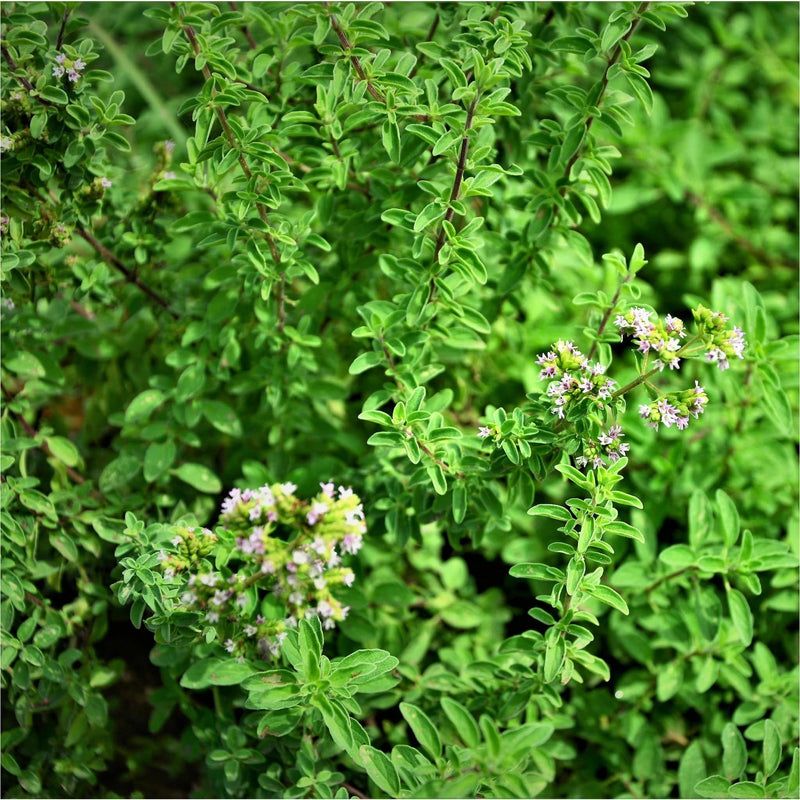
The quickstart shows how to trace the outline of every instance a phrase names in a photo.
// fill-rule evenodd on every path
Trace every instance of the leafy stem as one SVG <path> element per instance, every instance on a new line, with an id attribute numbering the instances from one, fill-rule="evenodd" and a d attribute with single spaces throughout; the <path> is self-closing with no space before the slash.
<path id="1" fill-rule="evenodd" d="M 39 103 L 46 106 L 53 106 L 53 103 L 35 94 L 36 90 L 32 83 L 23 75 L 19 75 L 15 74 L 14 77 L 33 97 Z M 21 70 L 9 53 L 5 46 L 0 46 L 0 51 L 4 59 L 8 64 L 13 73 L 17 73 Z"/>
<path id="2" fill-rule="evenodd" d="M 601 80 L 601 87 L 594 106 L 599 107 L 609 85 L 609 73 L 611 69 L 618 61 L 622 52 L 622 43 L 628 41 L 632 36 L 641 22 L 642 16 L 649 6 L 649 2 L 643 2 L 635 12 L 635 17 L 627 33 L 621 38 L 612 54 L 608 59 Z M 583 145 L 580 145 L 567 164 L 565 172 L 568 180 L 573 167 L 580 157 L 583 151 Z M 585 133 L 583 141 L 585 142 L 596 117 L 588 114 L 585 124 Z M 566 184 L 561 191 L 562 197 L 566 194 L 570 186 Z"/>
<path id="3" fill-rule="evenodd" d="M 663 365 L 642 372 L 638 377 L 612 394 L 611 399 L 613 400 L 625 394 L 648 380 L 653 375 L 663 370 Z M 675 356 L 684 358 L 695 354 L 703 349 L 703 347 L 691 349 L 691 346 L 700 340 L 700 335 L 694 337 L 685 344 L 679 350 L 675 352 Z"/>
<path id="4" fill-rule="evenodd" d="M 455 213 L 454 202 L 458 200 L 466 166 L 469 143 L 469 132 L 472 126 L 475 111 L 481 94 L 478 92 L 468 108 L 460 150 L 452 187 L 448 203 L 448 208 L 438 234 L 434 252 L 434 265 L 436 264 L 440 252 L 444 244 L 446 231 L 444 222 L 451 223 Z M 435 276 L 431 276 L 428 303 L 434 302 L 436 290 Z"/>
<path id="5" fill-rule="evenodd" d="M 360 79 L 366 83 L 368 91 L 373 98 L 384 105 L 386 104 L 386 99 L 381 93 L 373 84 L 368 77 L 358 57 L 351 52 L 352 46 L 346 34 L 340 26 L 336 17 L 333 13 L 329 11 L 329 3 L 325 1 L 324 6 L 329 15 L 331 26 L 339 39 L 342 49 L 349 54 L 350 60 Z"/>
<path id="6" fill-rule="evenodd" d="M 129 283 L 134 285 L 169 312 L 175 319 L 179 319 L 180 315 L 170 307 L 169 301 L 144 282 L 131 270 L 122 263 L 120 259 L 91 234 L 83 228 L 76 228 L 75 232 L 96 250 L 99 255 L 108 263 L 123 273 Z"/>
<path id="7" fill-rule="evenodd" d="M 267 229 L 264 234 L 274 263 L 279 275 L 277 304 L 278 308 L 278 333 L 282 335 L 285 325 L 285 271 L 281 269 L 281 258 L 274 237 Z M 252 172 L 236 141 L 235 135 L 227 119 L 227 115 L 222 107 L 214 105 L 214 110 L 231 148 L 238 151 L 238 161 L 243 173 L 249 182 L 252 178 Z M 202 55 L 193 26 L 184 24 L 183 29 L 196 56 Z M 270 226 L 267 210 L 263 203 L 256 201 L 255 205 L 259 215 L 266 227 Z M 212 81 L 212 74 L 207 64 L 203 64 L 202 73 L 207 81 Z M 177 6 L 175 2 L 171 0 L 170 5 L 174 10 Z M 184 15 L 180 13 L 181 23 Z M 213 96 L 216 96 L 216 90 L 213 90 Z"/>
<path id="8" fill-rule="evenodd" d="M 621 295 L 622 289 L 633 278 L 633 274 L 629 274 L 621 281 L 611 302 L 604 314 L 597 331 L 597 338 L 592 344 L 587 355 L 589 361 L 593 358 L 597 348 L 598 343 L 604 332 L 609 320 L 615 309 Z"/>

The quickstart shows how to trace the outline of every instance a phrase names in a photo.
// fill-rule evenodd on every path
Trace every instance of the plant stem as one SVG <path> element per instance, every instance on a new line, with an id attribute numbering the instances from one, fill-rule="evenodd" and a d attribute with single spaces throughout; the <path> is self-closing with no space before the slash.
<path id="1" fill-rule="evenodd" d="M 257 44 L 252 36 L 249 31 L 246 25 L 243 25 L 240 29 L 247 40 L 249 45 L 253 49 L 257 49 Z M 231 7 L 232 11 L 233 10 L 238 12 L 238 7 L 236 3 L 232 1 L 227 4 Z"/>
<path id="2" fill-rule="evenodd" d="M 604 315 L 598 328 L 598 339 L 593 342 L 587 356 L 590 361 L 593 357 L 597 347 L 599 339 L 602 335 L 609 320 L 619 300 L 623 286 L 629 282 L 633 276 L 629 274 L 619 285 L 615 294 L 611 302 Z"/>
<path id="3" fill-rule="evenodd" d="M 33 97 L 39 103 L 46 106 L 53 106 L 53 103 L 33 94 L 36 90 L 32 83 L 23 75 L 14 75 L 14 77 Z M 19 67 L 10 55 L 5 46 L 0 46 L 0 51 L 13 73 L 19 71 Z"/>
<path id="4" fill-rule="evenodd" d="M 636 17 L 632 22 L 629 30 L 618 43 L 613 53 L 608 59 L 601 81 L 601 90 L 594 104 L 598 108 L 606 92 L 609 82 L 609 72 L 612 67 L 619 59 L 622 49 L 622 42 L 626 42 L 631 38 L 641 21 L 641 16 L 647 9 L 649 2 L 643 2 L 636 11 Z M 595 120 L 594 116 L 588 115 L 586 121 L 583 142 L 570 159 L 566 167 L 565 173 L 568 181 L 572 169 L 582 153 L 589 132 Z M 561 190 L 561 197 L 565 196 L 569 189 L 569 182 Z"/>
<path id="5" fill-rule="evenodd" d="M 479 91 L 468 108 L 458 161 L 448 204 L 448 208 L 438 234 L 434 254 L 434 265 L 436 264 L 440 252 L 444 244 L 446 234 L 444 222 L 451 223 L 456 211 L 452 204 L 459 198 L 460 190 L 464 175 L 469 145 L 469 135 L 479 98 Z M 431 277 L 428 302 L 434 302 L 436 291 L 435 276 Z"/>
<path id="6" fill-rule="evenodd" d="M 64 35 L 67 23 L 71 13 L 71 10 L 66 10 L 63 15 L 62 20 L 55 47 L 56 47 L 56 50 L 61 50 Z"/>
<path id="7" fill-rule="evenodd" d="M 731 237 L 738 246 L 761 261 L 767 266 L 794 269 L 798 269 L 798 262 L 787 259 L 775 258 L 741 234 L 736 232 L 731 222 L 715 207 L 706 202 L 703 197 L 691 191 L 686 190 L 684 197 L 697 208 L 704 209 L 709 216 L 727 235 Z"/>
<path id="8" fill-rule="evenodd" d="M 104 45 L 118 66 L 118 72 L 128 78 L 157 117 L 162 121 L 172 140 L 184 146 L 187 138 L 186 132 L 170 111 L 159 93 L 148 77 L 139 67 L 136 63 L 106 30 L 94 20 L 90 20 L 88 26 L 93 35 Z"/>
<path id="9" fill-rule="evenodd" d="M 180 315 L 170 307 L 169 302 L 162 296 L 142 281 L 134 272 L 130 270 L 107 248 L 86 230 L 82 228 L 76 228 L 75 232 L 91 245 L 101 256 L 104 260 L 124 274 L 128 282 L 132 283 L 156 302 L 167 310 L 175 319 L 179 319 Z"/>
<path id="10" fill-rule="evenodd" d="M 384 105 L 386 104 L 386 99 L 372 83 L 367 76 L 359 59 L 356 55 L 350 54 L 350 60 L 358 75 L 360 80 L 366 82 L 368 91 L 373 98 Z M 329 17 L 331 22 L 331 26 L 339 39 L 342 49 L 348 52 L 353 48 L 346 34 L 339 25 L 335 15 L 329 12 Z M 324 5 L 325 9 L 329 10 L 329 3 L 325 1 Z"/>
<path id="11" fill-rule="evenodd" d="M 279 335 L 283 333 L 286 321 L 285 310 L 285 272 L 281 268 L 281 258 L 274 238 L 267 230 L 264 234 L 274 263 L 279 275 L 277 307 L 277 331 Z M 252 173 L 243 153 L 239 150 L 234 133 L 229 124 L 224 109 L 219 106 L 214 106 L 214 110 L 231 148 L 238 151 L 238 160 L 241 168 L 248 181 L 252 179 Z M 195 55 L 200 55 L 201 51 L 197 41 L 193 27 L 185 24 L 183 27 Z M 259 202 L 254 203 L 260 216 L 266 227 L 270 225 L 268 214 L 265 206 Z M 202 69 L 203 74 L 208 82 L 213 78 L 208 65 L 204 64 Z M 176 3 L 171 0 L 170 5 L 174 10 Z"/>

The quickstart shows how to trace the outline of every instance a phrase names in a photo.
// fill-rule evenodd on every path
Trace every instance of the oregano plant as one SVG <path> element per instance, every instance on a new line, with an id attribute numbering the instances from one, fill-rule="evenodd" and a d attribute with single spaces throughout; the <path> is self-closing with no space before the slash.
<path id="1" fill-rule="evenodd" d="M 797 7 L 791 4 L 591 3 L 6 3 L 0 11 L 2 450 L 0 653 L 3 705 L 0 763 L 7 797 L 796 797 L 798 792 L 797 541 Z"/>

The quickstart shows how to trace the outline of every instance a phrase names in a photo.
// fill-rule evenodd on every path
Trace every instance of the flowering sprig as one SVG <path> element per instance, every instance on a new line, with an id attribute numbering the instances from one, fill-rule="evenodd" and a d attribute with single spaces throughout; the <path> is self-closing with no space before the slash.
<path id="1" fill-rule="evenodd" d="M 682 320 L 670 314 L 659 320 L 653 312 L 641 307 L 633 307 L 616 317 L 615 324 L 623 339 L 628 335 L 643 356 L 639 377 L 617 390 L 616 383 L 605 375 L 605 367 L 583 355 L 571 341 L 558 340 L 551 350 L 538 356 L 537 363 L 541 368 L 539 378 L 549 381 L 546 393 L 552 402 L 551 413 L 560 420 L 588 419 L 596 409 L 607 416 L 611 403 L 643 383 L 658 397 L 650 403 L 639 405 L 639 414 L 655 430 L 661 424 L 683 430 L 704 412 L 709 397 L 696 380 L 694 388 L 665 394 L 648 382 L 651 377 L 668 367 L 672 370 L 680 369 L 682 359 L 704 355 L 706 361 L 716 363 L 720 370 L 728 369 L 731 357 L 743 358 L 745 343 L 744 331 L 737 327 L 729 327 L 727 316 L 699 305 L 692 313 L 698 330 L 689 338 Z M 602 421 L 599 417 L 590 424 L 593 433 L 580 432 L 584 450 L 574 459 L 578 466 L 595 468 L 618 461 L 629 451 L 629 444 L 621 442 L 622 428 L 614 423 L 606 432 L 601 429 Z M 481 426 L 477 435 L 482 439 L 491 438 L 497 444 L 502 437 L 497 426 Z"/>
<path id="2" fill-rule="evenodd" d="M 319 615 L 326 630 L 345 619 L 349 610 L 332 593 L 338 586 L 352 586 L 356 576 L 351 569 L 341 566 L 343 554 L 355 554 L 361 548 L 366 527 L 362 504 L 352 489 L 326 482 L 320 484 L 320 493 L 306 502 L 294 496 L 297 486 L 292 483 L 266 485 L 256 489 L 232 489 L 221 508 L 219 546 L 226 546 L 226 553 L 217 563 L 242 562 L 234 572 L 226 567 L 215 569 L 197 555 L 207 555 L 217 542 L 217 536 L 206 529 L 199 539 L 194 529 L 176 528 L 172 543 L 178 552 L 160 554 L 165 578 L 172 581 L 183 570 L 190 571 L 179 601 L 190 610 L 200 611 L 206 624 L 213 626 L 228 652 L 243 660 L 248 655 L 257 655 L 264 659 L 277 655 L 288 628 L 295 627 L 300 619 Z M 278 618 L 264 616 L 258 592 L 259 587 L 269 587 L 285 612 Z M 277 532 L 288 532 L 288 540 L 277 536 Z"/>
<path id="3" fill-rule="evenodd" d="M 553 350 L 539 356 L 536 363 L 542 367 L 539 375 L 540 379 L 547 379 L 551 381 L 547 389 L 548 396 L 552 398 L 553 405 L 550 411 L 562 420 L 570 406 L 581 400 L 590 399 L 597 408 L 603 408 L 612 395 L 616 382 L 605 376 L 605 366 L 599 363 L 593 363 L 579 351 L 571 341 L 558 340 L 553 346 Z"/>
<path id="4" fill-rule="evenodd" d="M 639 351 L 645 355 L 645 366 L 650 355 L 655 353 L 655 369 L 661 372 L 667 365 L 671 369 L 679 369 L 681 359 L 704 352 L 707 361 L 716 363 L 721 371 L 730 367 L 729 359 L 733 357 L 743 358 L 745 343 L 744 332 L 739 327 L 727 328 L 728 317 L 699 305 L 692 311 L 698 330 L 697 334 L 686 342 L 681 342 L 687 335 L 681 320 L 668 314 L 663 320 L 651 321 L 654 313 L 640 307 L 634 307 L 617 317 L 614 322 L 622 337 L 631 336 Z"/>
<path id="5" fill-rule="evenodd" d="M 596 441 L 590 439 L 584 448 L 583 454 L 575 459 L 577 465 L 581 467 L 590 466 L 595 469 L 606 465 L 606 458 L 609 463 L 614 463 L 627 454 L 630 448 L 629 444 L 620 440 L 625 435 L 619 425 L 612 425 L 607 432 L 601 432 Z"/>
<path id="6" fill-rule="evenodd" d="M 639 409 L 639 415 L 648 422 L 649 427 L 657 431 L 660 422 L 667 428 L 674 426 L 681 430 L 689 426 L 690 417 L 697 419 L 704 411 L 709 399 L 704 389 L 695 380 L 695 388 L 688 390 L 669 394 L 649 404 L 640 404 Z"/>
<path id="7" fill-rule="evenodd" d="M 671 369 L 678 369 L 680 364 L 679 352 L 681 348 L 681 339 L 687 335 L 682 320 L 669 315 L 655 323 L 651 322 L 652 313 L 641 307 L 630 308 L 624 315 L 618 315 L 614 323 L 622 335 L 630 335 L 642 354 L 656 353 L 656 364 L 661 371 L 666 365 Z"/>
<path id="8" fill-rule="evenodd" d="M 72 59 L 68 58 L 66 54 L 62 52 L 55 57 L 55 64 L 52 68 L 52 74 L 56 77 L 62 77 L 66 74 L 68 80 L 76 84 L 82 76 L 82 72 L 88 64 L 81 58 Z"/>
<path id="9" fill-rule="evenodd" d="M 720 370 L 725 370 L 729 368 L 729 358 L 736 357 L 742 359 L 745 345 L 744 331 L 735 325 L 731 330 L 727 326 L 728 318 L 720 312 L 714 312 L 699 304 L 697 309 L 692 312 L 699 329 L 698 335 L 704 346 L 707 361 L 716 363 Z"/>

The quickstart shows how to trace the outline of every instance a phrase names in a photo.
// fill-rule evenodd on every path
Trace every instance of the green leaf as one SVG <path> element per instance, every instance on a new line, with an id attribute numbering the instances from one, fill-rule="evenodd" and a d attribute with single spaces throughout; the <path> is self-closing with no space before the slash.
<path id="1" fill-rule="evenodd" d="M 436 493 L 440 495 L 446 494 L 447 490 L 447 483 L 443 468 L 437 463 L 426 465 L 426 470 Z"/>
<path id="2" fill-rule="evenodd" d="M 580 471 L 568 464 L 557 464 L 555 469 L 563 475 L 567 479 L 581 488 L 588 489 L 589 487 L 589 481 Z"/>
<path id="3" fill-rule="evenodd" d="M 682 569 L 694 565 L 697 560 L 697 555 L 693 549 L 687 545 L 683 544 L 678 544 L 667 547 L 660 552 L 658 558 L 669 567 L 673 569 Z"/>
<path id="4" fill-rule="evenodd" d="M 16 353 L 4 359 L 3 363 L 3 367 L 10 370 L 23 378 L 32 377 L 42 377 L 47 373 L 40 360 L 32 353 L 24 351 Z"/>
<path id="5" fill-rule="evenodd" d="M 646 542 L 643 533 L 636 527 L 627 523 L 619 521 L 603 524 L 603 529 L 604 533 L 623 536 L 642 543 Z"/>
<path id="6" fill-rule="evenodd" d="M 406 438 L 403 434 L 398 431 L 382 431 L 371 435 L 367 441 L 367 444 L 374 446 L 402 446 Z"/>
<path id="7" fill-rule="evenodd" d="M 67 105 L 69 102 L 69 98 L 66 92 L 59 88 L 52 86 L 44 86 L 37 94 L 44 100 L 60 105 Z"/>
<path id="8" fill-rule="evenodd" d="M 312 622 L 305 620 L 301 620 L 298 627 L 298 642 L 300 650 L 301 662 L 303 666 L 305 680 L 310 683 L 316 681 L 319 677 L 319 664 L 322 653 L 321 630 L 318 617 L 314 617 Z"/>
<path id="9" fill-rule="evenodd" d="M 145 453 L 143 468 L 145 480 L 149 482 L 153 482 L 165 472 L 167 471 L 173 462 L 176 454 L 176 448 L 175 444 L 171 439 L 163 443 L 152 442 L 148 447 Z"/>
<path id="10" fill-rule="evenodd" d="M 586 565 L 583 557 L 576 555 L 568 562 L 567 571 L 566 590 L 568 595 L 572 596 L 576 593 L 585 573 Z"/>
<path id="11" fill-rule="evenodd" d="M 254 674 L 256 670 L 248 663 L 239 663 L 233 658 L 212 657 L 193 663 L 180 679 L 181 686 L 191 689 L 201 689 L 213 686 L 225 686 L 239 684 Z"/>
<path id="12" fill-rule="evenodd" d="M 142 392 L 134 398 L 128 406 L 125 412 L 125 421 L 129 423 L 138 422 L 147 419 L 152 414 L 153 410 L 163 403 L 165 396 L 160 390 L 154 389 L 149 389 Z"/>
<path id="13" fill-rule="evenodd" d="M 727 589 L 727 595 L 729 610 L 734 626 L 743 644 L 748 647 L 751 644 L 753 636 L 753 616 L 747 600 L 741 592 L 733 588 Z"/>
<path id="14" fill-rule="evenodd" d="M 629 610 L 627 604 L 620 594 L 610 587 L 604 585 L 590 586 L 585 584 L 584 590 L 603 603 L 610 606 L 624 614 L 629 614 Z"/>
<path id="15" fill-rule="evenodd" d="M 737 780 L 744 772 L 747 762 L 747 751 L 745 741 L 737 726 L 732 722 L 727 722 L 723 729 L 722 736 L 723 755 L 722 759 L 724 776 L 730 781 Z"/>
<path id="16" fill-rule="evenodd" d="M 643 505 L 640 499 L 633 495 L 619 491 L 612 491 L 608 495 L 612 502 L 616 504 L 636 507 L 637 508 L 642 509 Z"/>
<path id="17" fill-rule="evenodd" d="M 218 430 L 223 433 L 237 438 L 242 436 L 242 425 L 235 412 L 228 404 L 217 400 L 204 400 L 200 400 L 200 407 L 203 414 L 210 423 Z"/>
<path id="18" fill-rule="evenodd" d="M 79 556 L 77 547 L 75 543 L 65 531 L 59 531 L 48 534 L 50 543 L 67 561 L 76 562 Z"/>
<path id="19" fill-rule="evenodd" d="M 351 364 L 348 370 L 350 374 L 355 375 L 380 365 L 383 363 L 383 354 L 373 351 L 370 351 L 359 354 Z"/>
<path id="20" fill-rule="evenodd" d="M 371 780 L 384 792 L 390 797 L 400 797 L 400 779 L 396 768 L 390 759 L 381 751 L 369 745 L 362 745 L 358 752 L 360 761 Z"/>
<path id="21" fill-rule="evenodd" d="M 426 390 L 424 386 L 416 386 L 406 401 L 406 410 L 408 414 L 414 413 L 421 410 L 426 394 Z"/>
<path id="22" fill-rule="evenodd" d="M 441 698 L 440 703 L 448 718 L 454 726 L 457 734 L 464 742 L 469 747 L 474 748 L 478 747 L 480 740 L 480 730 L 475 719 L 465 706 L 446 696 Z"/>
<path id="23" fill-rule="evenodd" d="M 102 492 L 107 493 L 111 492 L 122 487 L 127 486 L 138 473 L 140 466 L 139 460 L 132 456 L 126 455 L 121 455 L 106 465 L 101 474 L 98 483 Z"/>
<path id="24" fill-rule="evenodd" d="M 697 586 L 694 593 L 694 609 L 700 632 L 707 640 L 711 641 L 716 637 L 721 621 L 722 611 L 720 598 L 714 588 Z"/>
<path id="25" fill-rule="evenodd" d="M 568 508 L 553 504 L 540 504 L 530 508 L 527 513 L 532 516 L 542 516 L 564 521 L 572 521 L 574 518 Z"/>
<path id="26" fill-rule="evenodd" d="M 679 661 L 673 661 L 660 668 L 657 674 L 656 685 L 656 695 L 659 702 L 666 702 L 676 695 L 680 689 L 683 682 L 683 663 Z"/>
<path id="27" fill-rule="evenodd" d="M 548 632 L 546 643 L 543 673 L 543 679 L 545 683 L 551 683 L 558 678 L 564 664 L 566 657 L 566 646 L 562 632 L 555 628 L 550 628 Z"/>
<path id="28" fill-rule="evenodd" d="M 34 489 L 25 489 L 19 493 L 19 500 L 24 506 L 37 514 L 45 516 L 54 521 L 59 519 L 51 498 Z"/>
<path id="29" fill-rule="evenodd" d="M 683 753 L 681 757 L 678 770 L 679 794 L 681 798 L 688 799 L 696 797 L 695 786 L 706 777 L 707 772 L 703 754 L 702 746 L 699 740 L 693 740 Z"/>
<path id="30" fill-rule="evenodd" d="M 399 128 L 395 121 L 388 119 L 382 124 L 382 143 L 391 161 L 396 164 L 399 164 L 401 160 L 401 144 Z"/>
<path id="31" fill-rule="evenodd" d="M 719 488 L 715 495 L 719 513 L 720 524 L 722 529 L 723 540 L 727 548 L 733 546 L 737 540 L 739 535 L 739 516 L 735 505 L 729 496 Z"/>
<path id="32" fill-rule="evenodd" d="M 333 685 L 356 685 L 364 678 L 371 680 L 394 669 L 399 660 L 384 650 L 376 649 L 363 649 L 354 652 L 345 657 L 334 659 L 331 663 L 332 670 L 330 678 Z"/>
<path id="33" fill-rule="evenodd" d="M 465 519 L 467 508 L 467 490 L 465 484 L 458 482 L 453 486 L 452 501 L 453 518 L 456 523 L 460 524 Z"/>
<path id="34" fill-rule="evenodd" d="M 296 679 L 296 673 L 281 669 L 258 673 L 246 678 L 242 684 L 248 695 L 246 708 L 274 711 L 279 711 L 297 706 L 301 700 L 301 688 Z M 272 722 L 269 727 L 273 727 L 278 723 Z"/>
<path id="35" fill-rule="evenodd" d="M 197 362 L 188 366 L 182 373 L 178 379 L 175 395 L 175 401 L 182 403 L 199 394 L 205 384 L 205 370 L 204 366 L 201 362 Z"/>
<path id="36" fill-rule="evenodd" d="M 438 156 L 452 147 L 462 139 L 462 135 L 457 129 L 450 129 L 441 135 L 433 148 L 432 155 L 434 156 Z"/>
<path id="37" fill-rule="evenodd" d="M 649 115 L 652 111 L 653 105 L 653 93 L 647 81 L 641 75 L 626 71 L 623 74 L 634 94 L 642 104 Z"/>
<path id="38" fill-rule="evenodd" d="M 787 783 L 787 796 L 794 797 L 798 795 L 798 791 L 800 788 L 800 748 L 795 748 L 792 757 L 792 763 Z"/>
<path id="39" fill-rule="evenodd" d="M 413 704 L 401 702 L 399 706 L 401 713 L 411 728 L 415 736 L 423 748 L 432 758 L 437 759 L 441 754 L 441 741 L 437 730 L 433 724 L 420 708 Z"/>
<path id="40" fill-rule="evenodd" d="M 172 472 L 174 475 L 197 490 L 209 494 L 218 494 L 222 489 L 222 484 L 218 477 L 208 468 L 203 465 L 195 463 L 185 463 Z"/>
<path id="41" fill-rule="evenodd" d="M 389 427 L 393 426 L 392 418 L 387 413 L 376 410 L 371 410 L 367 411 L 360 413 L 358 418 L 362 420 Z"/>
<path id="42" fill-rule="evenodd" d="M 59 436 L 48 436 L 45 440 L 53 456 L 65 464 L 69 467 L 76 467 L 80 462 L 80 455 L 78 449 L 70 440 L 65 437 Z"/>
<path id="43" fill-rule="evenodd" d="M 525 579 L 534 579 L 563 582 L 566 580 L 564 572 L 555 567 L 546 564 L 527 562 L 513 565 L 508 573 L 513 577 Z"/>
<path id="44" fill-rule="evenodd" d="M 351 728 L 349 715 L 339 701 L 329 699 L 322 694 L 317 694 L 312 699 L 312 703 L 321 713 L 326 726 L 336 744 L 344 750 L 348 751 L 353 748 L 354 740 Z"/>
<path id="45" fill-rule="evenodd" d="M 433 201 L 425 206 L 417 216 L 414 225 L 414 232 L 420 232 L 433 222 L 444 216 L 445 212 L 438 201 Z"/>
<path id="46" fill-rule="evenodd" d="M 766 776 L 773 774 L 778 768 L 780 764 L 782 756 L 782 746 L 781 737 L 777 725 L 770 719 L 765 720 L 763 747 L 763 756 L 764 772 Z"/>
<path id="47" fill-rule="evenodd" d="M 728 789 L 728 796 L 732 798 L 741 798 L 744 800 L 757 800 L 766 796 L 764 787 L 760 784 L 753 781 L 742 781 L 732 784 Z"/>

